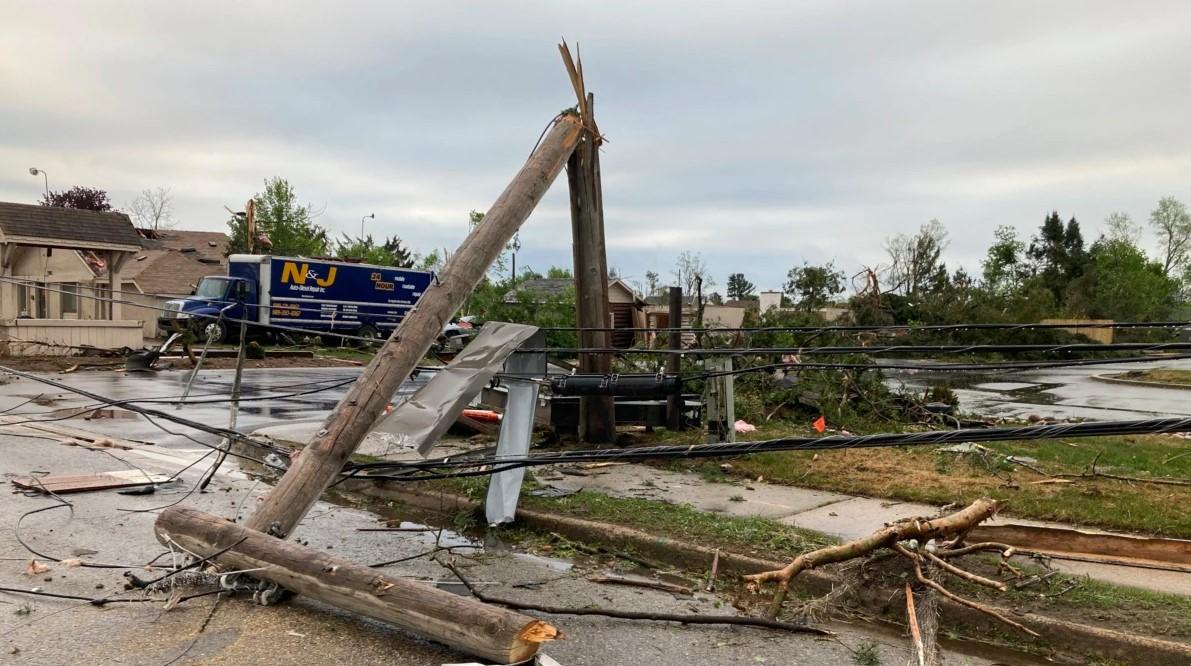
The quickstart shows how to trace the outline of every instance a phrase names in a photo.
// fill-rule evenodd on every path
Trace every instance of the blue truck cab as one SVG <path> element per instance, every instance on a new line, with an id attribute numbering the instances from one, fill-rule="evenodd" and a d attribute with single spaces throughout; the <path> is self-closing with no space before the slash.
<path id="1" fill-rule="evenodd" d="M 163 331 L 191 330 L 202 340 L 226 341 L 238 330 L 241 320 L 247 322 L 250 333 L 274 330 L 295 335 L 305 332 L 327 336 L 348 335 L 377 339 L 389 335 L 428 288 L 433 277 L 431 272 L 347 262 L 264 255 L 233 254 L 228 257 L 228 276 L 204 277 L 189 298 L 167 301 L 159 320 L 159 329 Z"/>

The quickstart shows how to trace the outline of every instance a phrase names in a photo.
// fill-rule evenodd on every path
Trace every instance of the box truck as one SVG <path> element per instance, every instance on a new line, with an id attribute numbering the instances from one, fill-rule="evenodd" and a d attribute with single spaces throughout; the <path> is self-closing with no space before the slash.
<path id="1" fill-rule="evenodd" d="M 218 343 L 238 335 L 240 320 L 247 320 L 250 333 L 277 332 L 295 336 L 306 330 L 332 339 L 337 335 L 349 335 L 378 340 L 387 337 L 428 288 L 433 278 L 432 272 L 338 261 L 264 255 L 233 254 L 228 256 L 228 275 L 204 277 L 189 298 L 167 301 L 159 319 L 159 329 L 167 332 L 190 328 L 201 341 L 211 337 Z"/>

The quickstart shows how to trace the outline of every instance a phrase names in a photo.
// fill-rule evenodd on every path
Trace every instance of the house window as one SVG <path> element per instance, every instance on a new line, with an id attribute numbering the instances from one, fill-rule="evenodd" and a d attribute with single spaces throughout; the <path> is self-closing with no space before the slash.
<path id="1" fill-rule="evenodd" d="M 27 284 L 23 282 L 17 282 L 17 311 L 16 313 L 18 317 L 25 316 L 29 316 L 30 305 L 29 288 Z"/>
<path id="2" fill-rule="evenodd" d="M 77 316 L 78 312 L 79 291 L 79 287 L 78 283 L 60 283 L 60 292 L 61 314 L 64 316 L 70 314 Z"/>
<path id="3" fill-rule="evenodd" d="M 36 282 L 34 285 L 34 295 L 36 310 L 35 318 L 44 319 L 49 317 L 48 304 L 48 294 L 47 285 L 43 282 Z"/>

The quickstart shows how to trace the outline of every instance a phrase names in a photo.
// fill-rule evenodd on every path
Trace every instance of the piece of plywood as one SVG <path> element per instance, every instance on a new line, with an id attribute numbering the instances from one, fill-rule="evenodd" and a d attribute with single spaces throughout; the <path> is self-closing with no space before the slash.
<path id="1" fill-rule="evenodd" d="M 49 475 L 41 477 L 12 478 L 12 483 L 19 488 L 57 494 L 62 494 L 122 488 L 166 482 L 171 478 L 167 475 L 155 474 L 146 474 L 138 470 L 123 470 L 113 472 L 76 475 Z"/>

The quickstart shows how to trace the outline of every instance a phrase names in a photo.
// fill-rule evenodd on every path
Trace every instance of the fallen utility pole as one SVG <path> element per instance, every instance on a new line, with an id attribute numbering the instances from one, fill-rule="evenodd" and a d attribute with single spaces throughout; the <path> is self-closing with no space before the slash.
<path id="1" fill-rule="evenodd" d="M 415 368 L 450 319 L 479 282 L 554 181 L 579 142 L 582 127 L 579 117 L 566 114 L 559 117 L 520 171 L 468 237 L 382 347 L 309 444 L 301 452 L 275 488 L 248 521 L 248 527 L 282 537 L 289 534 L 340 471 L 392 399 L 395 392 Z"/>
<path id="2" fill-rule="evenodd" d="M 518 663 L 534 656 L 541 642 L 555 638 L 558 630 L 544 621 L 406 579 L 386 575 L 378 570 L 252 530 L 206 513 L 183 507 L 172 507 L 161 513 L 154 528 L 159 541 L 166 546 L 173 544 L 202 558 L 227 550 L 218 556 L 219 563 L 228 569 L 251 570 L 254 577 L 274 582 L 294 592 L 427 636 L 459 650 L 500 663 Z"/>

